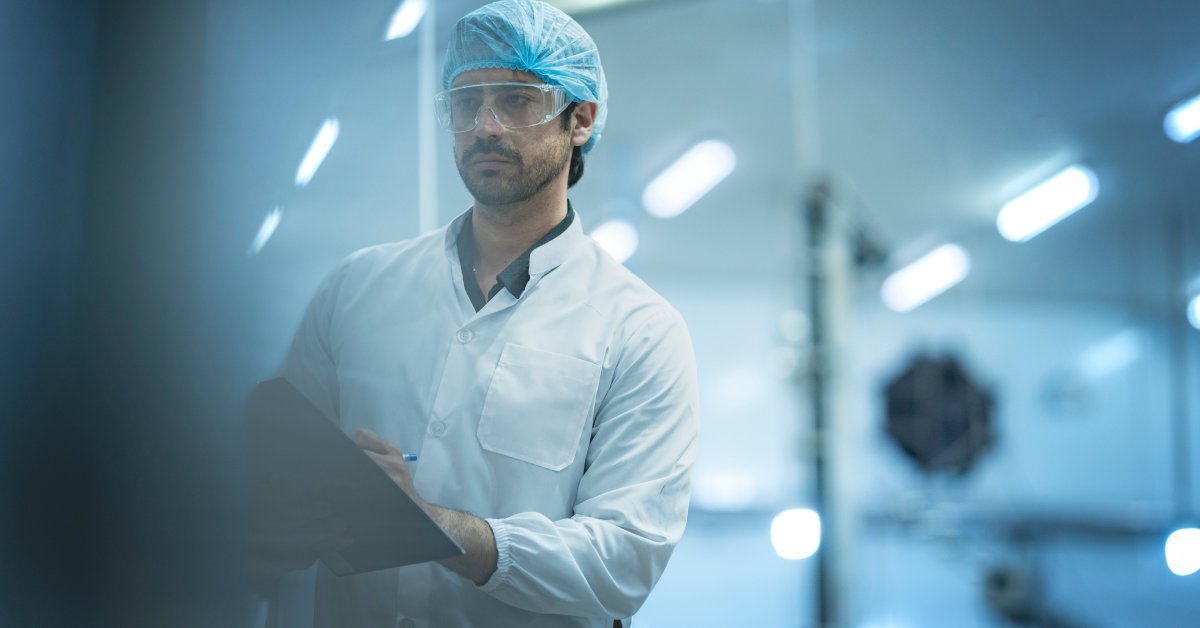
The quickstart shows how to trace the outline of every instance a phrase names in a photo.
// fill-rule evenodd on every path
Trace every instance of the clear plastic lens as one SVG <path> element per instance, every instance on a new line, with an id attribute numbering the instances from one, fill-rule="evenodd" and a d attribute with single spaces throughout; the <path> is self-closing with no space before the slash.
<path id="1" fill-rule="evenodd" d="M 567 99 L 562 89 L 552 85 L 511 82 L 499 83 L 486 83 L 459 87 L 439 93 L 435 98 L 438 121 L 443 128 L 458 133 L 473 130 L 477 125 L 484 109 L 488 109 L 500 125 L 508 129 L 536 126 L 554 119 L 567 106 Z"/>

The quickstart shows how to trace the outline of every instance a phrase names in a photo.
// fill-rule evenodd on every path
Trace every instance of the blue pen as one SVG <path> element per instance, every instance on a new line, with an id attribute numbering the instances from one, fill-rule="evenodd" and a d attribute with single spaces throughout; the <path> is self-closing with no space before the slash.
<path id="1" fill-rule="evenodd" d="M 403 453 L 403 460 L 406 462 L 414 462 L 418 460 L 418 454 L 414 453 Z"/>

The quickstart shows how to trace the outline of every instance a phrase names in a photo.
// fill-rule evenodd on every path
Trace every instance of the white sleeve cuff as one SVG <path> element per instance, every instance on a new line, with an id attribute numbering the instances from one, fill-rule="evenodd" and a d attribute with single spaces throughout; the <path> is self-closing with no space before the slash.
<path id="1" fill-rule="evenodd" d="M 501 588 L 509 581 L 513 563 L 510 550 L 509 526 L 500 519 L 484 519 L 492 529 L 497 549 L 497 568 L 488 581 L 477 587 L 485 593 L 492 593 Z"/>

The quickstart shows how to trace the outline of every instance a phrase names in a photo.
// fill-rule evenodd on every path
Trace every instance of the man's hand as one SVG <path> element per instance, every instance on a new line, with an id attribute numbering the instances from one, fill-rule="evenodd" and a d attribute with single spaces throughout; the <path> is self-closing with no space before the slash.
<path id="1" fill-rule="evenodd" d="M 453 539 L 465 550 L 465 555 L 440 561 L 443 565 L 480 585 L 487 582 L 496 569 L 498 557 L 495 539 L 490 525 L 482 519 L 471 514 L 434 505 L 423 500 L 416 491 L 401 449 L 377 434 L 368 430 L 358 430 L 352 437 L 355 443 L 407 494 Z"/>
<path id="2" fill-rule="evenodd" d="M 411 475 L 403 458 L 403 451 L 395 445 L 372 431 L 363 429 L 356 431 L 351 438 L 415 503 L 427 510 L 428 504 L 421 499 L 414 486 Z"/>

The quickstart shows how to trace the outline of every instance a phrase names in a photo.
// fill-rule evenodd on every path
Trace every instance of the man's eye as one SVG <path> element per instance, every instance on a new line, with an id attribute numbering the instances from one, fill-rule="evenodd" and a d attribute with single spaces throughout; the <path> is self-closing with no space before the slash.
<path id="1" fill-rule="evenodd" d="M 454 110 L 459 112 L 466 111 L 472 111 L 477 110 L 480 106 L 479 100 L 474 98 L 463 98 L 454 100 L 452 104 Z"/>

